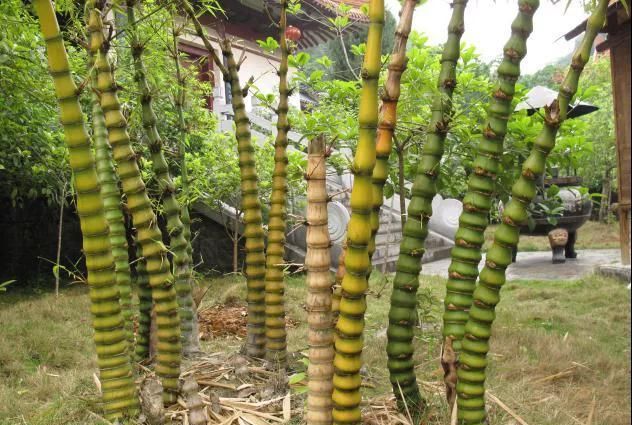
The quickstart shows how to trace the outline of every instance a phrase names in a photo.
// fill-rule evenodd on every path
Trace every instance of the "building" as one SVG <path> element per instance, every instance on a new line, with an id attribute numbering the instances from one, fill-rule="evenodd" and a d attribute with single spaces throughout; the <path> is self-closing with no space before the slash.
<path id="1" fill-rule="evenodd" d="M 210 41 L 217 47 L 218 32 L 223 30 L 228 37 L 234 37 L 233 49 L 238 57 L 243 53 L 245 57 L 240 73 L 240 81 L 245 82 L 254 76 L 256 88 L 264 93 L 276 93 L 278 86 L 277 68 L 279 63 L 279 56 L 263 52 L 256 42 L 271 37 L 278 38 L 278 30 L 275 24 L 278 19 L 278 1 L 264 0 L 219 0 L 225 11 L 225 16 L 201 15 L 200 22 L 207 27 Z M 368 17 L 361 9 L 369 0 L 301 0 L 303 14 L 288 17 L 288 24 L 299 29 L 302 34 L 297 46 L 299 50 L 316 46 L 334 39 L 338 34 L 327 26 L 327 19 L 336 17 L 341 3 L 351 7 L 347 15 L 351 23 L 346 31 L 355 31 L 368 23 Z M 217 228 L 226 222 L 225 216 L 230 216 L 229 221 L 235 219 L 235 210 L 228 205 L 223 205 L 220 211 L 198 202 L 194 207 L 194 213 L 207 227 L 197 229 L 202 236 L 197 239 L 195 250 L 216 267 L 223 269 L 220 264 L 222 253 L 230 252 L 230 247 L 225 247 L 220 239 L 223 231 Z M 349 218 L 352 177 L 348 172 L 340 176 L 334 173 L 329 173 L 327 183 L 329 193 L 336 194 L 334 201 L 329 204 L 329 228 L 332 241 L 332 265 L 336 266 Z M 392 270 L 398 257 L 401 226 L 398 194 L 386 201 L 382 209 L 380 230 L 376 238 L 376 252 L 373 258 L 373 265 L 382 266 L 384 270 Z M 224 131 L 233 131 L 232 108 L 226 96 L 230 89 L 223 81 L 222 76 L 209 59 L 204 62 L 200 78 L 214 82 L 214 98 L 210 102 L 219 119 L 219 130 Z M 276 131 L 275 117 L 267 111 L 257 108 L 256 98 L 249 96 L 245 99 L 251 125 L 251 132 L 255 143 L 262 142 Z M 293 263 L 302 263 L 305 253 L 305 226 L 300 226 L 288 233 L 286 244 L 286 259 Z M 431 261 L 447 256 L 453 244 L 451 239 L 431 231 L 426 245 L 427 249 L 424 261 Z M 207 52 L 201 40 L 190 31 L 180 39 L 180 49 L 188 54 L 192 60 L 207 57 Z M 293 106 L 298 107 L 303 103 L 313 101 L 317 94 L 295 94 L 291 100 Z M 299 142 L 306 143 L 300 134 L 290 132 L 288 136 L 294 148 Z M 301 204 L 300 200 L 290 200 L 290 204 Z"/>
<path id="2" fill-rule="evenodd" d="M 278 78 L 276 72 L 279 62 L 279 55 L 266 53 L 257 45 L 257 40 L 264 40 L 268 37 L 278 38 L 278 30 L 275 25 L 278 20 L 278 2 L 267 0 L 218 0 L 224 11 L 216 17 L 206 13 L 200 17 L 200 22 L 207 28 L 210 40 L 217 47 L 218 30 L 225 31 L 226 35 L 234 39 L 233 46 L 236 56 L 244 55 L 244 61 L 240 71 L 240 80 L 244 83 L 254 76 L 256 87 L 264 93 L 274 93 L 278 85 Z M 301 5 L 304 13 L 288 16 L 288 25 L 298 28 L 302 34 L 298 44 L 298 49 L 304 49 L 328 42 L 337 35 L 327 25 L 327 18 L 336 18 L 341 3 L 352 7 L 347 15 L 350 21 L 349 31 L 353 31 L 368 23 L 368 16 L 359 9 L 369 0 L 302 0 Z M 213 65 L 209 58 L 202 63 L 199 76 L 202 80 L 212 82 L 214 86 L 214 99 L 208 102 L 216 108 L 228 103 L 227 96 L 228 91 L 221 74 Z M 209 56 L 203 44 L 192 31 L 180 38 L 180 49 L 194 60 Z M 247 110 L 253 109 L 252 96 L 245 98 Z M 295 106 L 300 106 L 299 95 L 292 100 Z"/>

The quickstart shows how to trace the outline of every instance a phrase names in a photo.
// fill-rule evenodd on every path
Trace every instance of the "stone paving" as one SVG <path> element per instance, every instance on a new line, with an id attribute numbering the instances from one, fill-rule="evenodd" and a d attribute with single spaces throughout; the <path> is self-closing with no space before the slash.
<path id="1" fill-rule="evenodd" d="M 518 252 L 517 261 L 508 268 L 507 276 L 508 280 L 518 280 L 522 279 L 537 280 L 568 280 L 577 279 L 594 273 L 597 266 L 609 264 L 617 264 L 620 260 L 620 249 L 591 249 L 587 250 L 578 250 L 578 259 L 568 260 L 563 264 L 552 264 L 552 255 L 550 251 L 534 252 Z M 422 274 L 447 277 L 447 272 L 451 259 L 444 259 L 423 265 Z M 480 268 L 485 264 L 482 260 Z"/>

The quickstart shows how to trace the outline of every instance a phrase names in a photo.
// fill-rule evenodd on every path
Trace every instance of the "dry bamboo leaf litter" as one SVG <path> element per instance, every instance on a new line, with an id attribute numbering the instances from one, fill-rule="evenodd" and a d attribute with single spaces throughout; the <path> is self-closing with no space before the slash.
<path id="1" fill-rule="evenodd" d="M 278 374 L 267 370 L 262 362 L 239 355 L 228 355 L 217 353 L 199 358 L 189 366 L 183 375 L 194 379 L 200 388 L 199 395 L 208 418 L 208 425 L 266 425 L 286 422 L 300 413 L 303 407 L 302 402 L 284 389 L 280 395 L 278 385 Z M 188 424 L 189 408 L 181 398 L 177 403 L 169 408 L 165 415 L 173 424 L 182 425 Z"/>

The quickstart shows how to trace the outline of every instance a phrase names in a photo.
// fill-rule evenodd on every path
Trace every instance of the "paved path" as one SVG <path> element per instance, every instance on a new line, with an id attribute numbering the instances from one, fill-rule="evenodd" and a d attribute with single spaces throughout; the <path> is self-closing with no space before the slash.
<path id="1" fill-rule="evenodd" d="M 577 279 L 590 274 L 594 272 L 596 266 L 600 265 L 617 263 L 620 259 L 620 251 L 616 249 L 603 249 L 597 250 L 592 249 L 588 250 L 578 250 L 578 258 L 574 260 L 568 260 L 563 264 L 552 264 L 552 255 L 550 251 L 542 252 L 518 252 L 517 262 L 508 267 L 507 280 L 529 279 L 536 280 L 562 280 Z M 447 277 L 447 272 L 451 259 L 444 259 L 434 262 L 424 264 L 422 274 Z M 479 267 L 483 267 L 484 261 Z"/>

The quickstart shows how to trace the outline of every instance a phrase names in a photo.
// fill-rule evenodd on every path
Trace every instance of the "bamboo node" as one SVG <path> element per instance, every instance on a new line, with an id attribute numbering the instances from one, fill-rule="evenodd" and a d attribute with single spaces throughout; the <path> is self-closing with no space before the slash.
<path id="1" fill-rule="evenodd" d="M 444 88 L 449 89 L 454 89 L 457 85 L 457 83 L 456 79 L 448 78 L 444 80 L 443 79 L 442 85 Z"/>
<path id="2" fill-rule="evenodd" d="M 521 2 L 519 5 L 519 10 L 521 13 L 528 14 L 532 14 L 535 12 L 535 8 L 533 6 L 526 2 Z"/>
<path id="3" fill-rule="evenodd" d="M 493 96 L 494 98 L 504 100 L 510 100 L 514 97 L 510 95 L 509 95 L 499 88 L 494 92 Z"/>
<path id="4" fill-rule="evenodd" d="M 483 134 L 485 138 L 490 139 L 496 139 L 498 136 L 489 125 L 483 130 Z"/>

